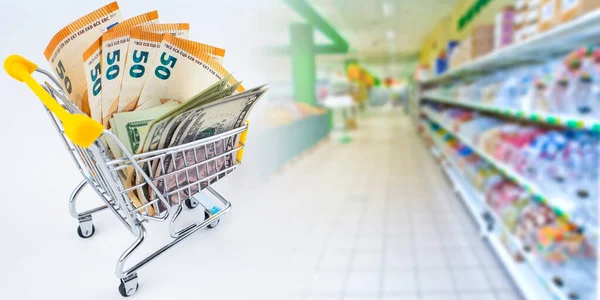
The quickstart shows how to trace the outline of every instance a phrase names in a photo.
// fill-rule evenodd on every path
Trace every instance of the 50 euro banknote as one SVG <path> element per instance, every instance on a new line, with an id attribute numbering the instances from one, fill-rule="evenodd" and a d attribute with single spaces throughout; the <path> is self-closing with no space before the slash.
<path id="1" fill-rule="evenodd" d="M 118 93 L 118 87 L 116 93 L 114 90 L 114 85 L 111 81 L 103 80 L 102 76 L 106 71 L 103 72 L 103 65 L 106 69 L 106 64 L 107 58 L 103 58 L 103 39 L 109 41 L 112 47 L 113 44 L 124 46 L 125 41 L 120 41 L 126 38 L 126 33 L 124 29 L 134 26 L 151 22 L 157 21 L 157 11 L 151 12 L 127 19 L 111 27 L 103 34 L 99 37 L 83 52 L 82 57 L 84 68 L 84 72 L 87 84 L 87 92 L 85 93 L 89 107 L 90 115 L 93 119 L 105 125 L 109 118 L 103 118 L 102 93 L 103 84 L 104 84 L 108 95 L 104 95 L 105 98 Z M 118 66 L 112 66 L 111 72 L 119 71 Z M 117 56 L 113 53 L 112 63 L 115 63 Z M 111 76 L 111 80 L 117 77 Z M 114 41 L 117 38 L 121 38 L 120 40 Z M 107 108 L 111 107 L 105 105 Z"/>
<path id="2" fill-rule="evenodd" d="M 130 40 L 125 62 L 123 78 L 121 85 L 119 102 L 117 111 L 121 112 L 134 110 L 138 102 L 140 94 L 148 76 L 147 70 L 152 64 L 156 55 L 159 50 L 164 34 L 169 33 L 179 37 L 186 38 L 189 33 L 189 24 L 185 23 L 174 23 L 170 24 L 157 24 L 134 27 L 130 32 Z"/>
<path id="3" fill-rule="evenodd" d="M 108 121 L 114 113 L 118 111 L 119 97 L 127 53 L 130 42 L 130 29 L 135 26 L 151 24 L 158 22 L 158 11 L 152 11 L 124 21 L 115 26 L 102 35 L 102 50 L 101 54 L 102 58 L 102 91 L 101 96 L 102 118 L 104 126 L 108 126 Z"/>
<path id="4" fill-rule="evenodd" d="M 57 78 L 70 101 L 76 104 L 78 108 L 90 116 L 90 110 L 87 93 L 87 86 L 84 66 L 82 55 L 89 46 L 101 36 L 107 29 L 123 20 L 117 3 L 113 2 L 82 17 L 63 28 L 51 39 L 44 52 L 44 55 L 52 67 L 52 70 Z"/>
<path id="5" fill-rule="evenodd" d="M 150 68 L 150 72 L 139 98 L 137 109 L 144 109 L 157 106 L 166 101 L 171 100 L 182 102 L 189 99 L 201 91 L 231 74 L 223 66 L 210 55 L 206 53 L 210 46 L 179 38 L 167 33 L 163 37 L 160 48 Z M 236 84 L 237 80 L 230 76 L 229 84 Z M 243 86 L 239 85 L 238 91 L 244 91 Z"/>

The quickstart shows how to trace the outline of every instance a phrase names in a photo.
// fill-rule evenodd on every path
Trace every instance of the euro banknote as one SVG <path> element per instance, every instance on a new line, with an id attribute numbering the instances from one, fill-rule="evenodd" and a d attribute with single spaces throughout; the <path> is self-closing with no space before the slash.
<path id="1" fill-rule="evenodd" d="M 90 115 L 90 110 L 87 93 L 87 86 L 84 66 L 82 56 L 85 50 L 105 32 L 110 27 L 123 20 L 117 3 L 113 2 L 82 17 L 68 25 L 55 34 L 48 44 L 44 52 L 44 55 L 50 64 L 55 75 L 59 81 L 69 100 L 76 104 L 84 113 Z"/>
<path id="2" fill-rule="evenodd" d="M 102 48 L 101 52 L 102 62 L 101 66 L 102 88 L 101 98 L 102 116 L 103 123 L 106 127 L 113 113 L 118 112 L 119 98 L 125 65 L 126 56 L 128 51 L 130 36 L 130 29 L 134 26 L 152 24 L 158 22 L 158 11 L 152 11 L 147 13 L 128 19 L 118 24 L 102 35 Z"/>
<path id="3" fill-rule="evenodd" d="M 194 96 L 194 95 L 230 74 L 225 68 L 205 52 L 205 48 L 198 46 L 198 43 L 178 38 L 170 34 L 166 33 L 150 70 L 150 76 L 146 81 L 138 102 L 137 109 L 144 109 L 160 105 L 163 101 L 172 100 L 182 102 Z M 238 81 L 231 77 L 228 84 L 236 84 Z M 240 85 L 237 91 L 243 91 L 243 87 Z"/>
<path id="4" fill-rule="evenodd" d="M 134 110 L 137 105 L 140 94 L 150 72 L 148 72 L 160 47 L 164 33 L 169 33 L 184 38 L 188 36 L 189 32 L 189 24 L 185 23 L 174 23 L 170 24 L 154 24 L 134 27 L 130 32 L 130 40 L 127 52 L 122 83 L 121 84 L 120 97 L 118 107 L 119 112 Z"/>
<path id="5" fill-rule="evenodd" d="M 93 119 L 101 123 L 102 123 L 102 95 L 101 60 L 102 49 L 101 38 L 99 38 L 84 51 L 82 57 L 84 64 L 84 70 L 86 75 L 87 89 L 87 96 L 90 114 Z"/>

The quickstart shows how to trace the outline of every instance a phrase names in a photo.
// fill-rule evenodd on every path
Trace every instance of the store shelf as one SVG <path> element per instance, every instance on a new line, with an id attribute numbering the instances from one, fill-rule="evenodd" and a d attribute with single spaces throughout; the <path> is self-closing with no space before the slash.
<path id="1" fill-rule="evenodd" d="M 446 164 L 442 164 L 441 167 L 447 174 L 474 218 L 483 231 L 487 226 L 487 222 L 483 217 L 483 213 L 488 212 L 493 218 L 495 224 L 502 228 L 511 243 L 518 249 L 525 258 L 526 264 L 517 262 L 511 255 L 502 243 L 501 238 L 497 232 L 486 232 L 485 236 L 509 273 L 523 294 L 527 299 L 551 299 L 556 298 L 562 300 L 568 299 L 564 292 L 551 283 L 550 278 L 536 266 L 534 257 L 526 252 L 520 241 L 513 236 L 504 225 L 502 221 L 487 204 L 484 196 L 465 180 L 464 174 L 461 170 L 451 158 L 445 158 Z M 442 152 L 434 145 L 432 152 L 438 153 L 443 156 Z"/>
<path id="2" fill-rule="evenodd" d="M 419 82 L 425 85 L 436 84 L 451 79 L 466 75 L 470 73 L 480 72 L 525 61 L 537 61 L 548 57 L 554 55 L 566 52 L 578 46 L 597 43 L 600 39 L 600 10 L 596 10 L 567 23 L 559 25 L 547 31 L 538 34 L 522 42 L 501 48 L 481 57 L 466 63 L 441 75 L 428 80 Z"/>
<path id="3" fill-rule="evenodd" d="M 443 152 L 437 149 L 442 142 L 435 138 L 430 138 L 435 141 L 432 150 L 438 156 L 445 157 L 444 162 L 441 166 L 450 179 L 463 200 L 482 229 L 487 228 L 487 222 L 483 217 L 483 213 L 489 213 L 497 226 L 502 230 L 507 238 L 508 242 L 521 253 L 527 263 L 523 264 L 515 261 L 503 244 L 502 239 L 497 232 L 486 232 L 485 236 L 500 259 L 527 299 L 537 299 L 541 296 L 545 296 L 541 299 L 549 299 L 554 298 L 563 300 L 570 299 L 564 290 L 553 284 L 552 276 L 543 270 L 538 264 L 535 255 L 530 252 L 526 251 L 521 241 L 517 238 L 508 230 L 499 216 L 487 203 L 483 194 L 475 189 L 466 179 L 465 181 L 466 176 L 460 167 L 456 164 L 452 158 L 444 156 Z M 474 207 L 478 209 L 471 209 Z"/>
<path id="4" fill-rule="evenodd" d="M 454 131 L 451 125 L 437 114 L 428 108 L 424 108 L 423 111 L 427 118 L 445 129 L 478 154 L 482 158 L 493 166 L 506 177 L 520 185 L 531 194 L 536 201 L 543 203 L 551 207 L 557 215 L 567 218 L 576 225 L 593 234 L 597 234 L 597 228 L 569 217 L 575 208 L 575 204 L 568 199 L 562 199 L 558 197 L 554 197 L 546 193 L 534 183 L 512 170 L 512 168 L 490 156 L 478 147 L 472 144 L 470 140 L 460 135 Z"/>
<path id="5" fill-rule="evenodd" d="M 472 201 L 477 198 L 473 195 L 474 189 L 463 179 L 464 177 L 457 167 L 450 161 L 447 159 L 442 161 L 440 165 L 445 173 L 453 183 L 453 187 L 456 193 L 458 193 L 464 204 L 469 211 L 481 230 L 487 229 L 487 221 L 482 217 L 485 213 L 486 209 L 481 201 Z M 438 153 L 439 150 L 435 149 Z M 483 231 L 481 235 L 484 235 Z"/>
<path id="6" fill-rule="evenodd" d="M 493 106 L 455 99 L 434 93 L 428 93 L 421 96 L 429 101 L 441 103 L 463 107 L 494 114 L 511 118 L 556 126 L 560 126 L 575 129 L 587 129 L 600 132 L 600 120 L 592 118 L 584 118 L 576 116 L 561 115 L 532 112 L 527 112 L 522 110 L 510 109 L 506 109 Z"/>

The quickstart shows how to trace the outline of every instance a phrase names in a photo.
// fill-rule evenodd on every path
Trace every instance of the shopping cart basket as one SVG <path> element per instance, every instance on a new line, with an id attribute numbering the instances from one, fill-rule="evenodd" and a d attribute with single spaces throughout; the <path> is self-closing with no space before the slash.
<path id="1" fill-rule="evenodd" d="M 10 76 L 27 84 L 41 100 L 68 151 L 84 178 L 76 187 L 69 199 L 70 214 L 79 220 L 78 235 L 86 239 L 94 234 L 95 228 L 92 222 L 92 214 L 107 209 L 113 212 L 137 239 L 123 253 L 116 263 L 116 274 L 120 281 L 119 292 L 126 298 L 138 290 L 137 271 L 152 260 L 193 233 L 204 227 L 215 228 L 222 215 L 229 211 L 231 204 L 210 185 L 237 167 L 241 162 L 248 125 L 186 144 L 135 155 L 129 152 L 114 134 L 83 113 L 67 99 L 58 82 L 51 74 L 20 56 L 14 55 L 7 58 L 4 64 L 5 69 Z M 168 221 L 172 241 L 127 269 L 125 263 L 143 242 L 147 234 L 143 223 L 148 221 Z M 76 197 L 87 184 L 99 195 L 105 205 L 83 212 L 76 212 Z M 175 224 L 185 205 L 191 209 L 201 204 L 205 211 L 202 220 L 183 226 Z M 206 190 L 222 203 L 222 208 L 207 207 L 191 196 Z M 122 158 L 112 159 L 104 144 L 116 145 L 123 153 Z M 31 76 L 35 72 L 45 75 L 57 88 L 46 82 L 42 86 Z M 223 145 L 231 145 L 236 145 L 223 150 Z"/>

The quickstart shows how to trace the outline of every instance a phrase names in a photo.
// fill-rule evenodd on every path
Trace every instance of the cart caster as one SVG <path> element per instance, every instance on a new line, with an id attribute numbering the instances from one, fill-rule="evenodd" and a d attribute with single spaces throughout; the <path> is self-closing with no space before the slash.
<path id="1" fill-rule="evenodd" d="M 185 206 L 189 209 L 193 209 L 195 208 L 199 205 L 199 201 L 192 199 L 186 199 L 184 202 Z"/>
<path id="2" fill-rule="evenodd" d="M 77 229 L 77 234 L 78 232 L 79 237 L 86 239 L 91 237 L 95 232 L 95 226 L 93 225 L 91 225 L 91 229 L 82 229 L 82 228 L 81 224 Z"/>
<path id="3" fill-rule="evenodd" d="M 221 218 L 218 218 L 207 226 L 209 229 L 213 229 L 213 228 L 217 227 L 218 223 L 219 225 L 220 219 Z M 206 211 L 205 212 L 205 219 L 206 221 L 209 217 L 210 219 L 210 214 Z"/>
<path id="4" fill-rule="evenodd" d="M 137 275 L 132 275 L 134 276 L 129 279 L 125 280 L 126 279 L 121 279 L 121 282 L 118 289 L 121 296 L 126 297 L 132 296 L 138 289 L 139 285 L 137 281 Z"/>
<path id="5" fill-rule="evenodd" d="M 91 216 L 87 216 L 79 219 L 80 224 L 79 225 L 77 231 L 78 235 L 82 238 L 88 238 L 92 236 L 95 232 L 95 227 L 92 222 Z"/>
<path id="6" fill-rule="evenodd" d="M 207 227 L 210 229 L 214 229 L 213 228 L 217 227 L 217 226 L 220 222 L 220 218 L 216 219 L 214 222 L 210 223 Z"/>

